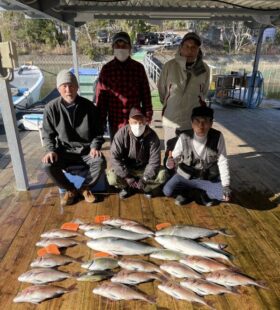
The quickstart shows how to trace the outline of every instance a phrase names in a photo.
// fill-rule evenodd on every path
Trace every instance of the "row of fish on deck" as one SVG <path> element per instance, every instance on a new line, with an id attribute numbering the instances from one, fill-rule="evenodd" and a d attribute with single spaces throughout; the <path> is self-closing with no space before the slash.
<path id="1" fill-rule="evenodd" d="M 265 287 L 261 281 L 257 281 L 242 273 L 231 261 L 233 257 L 230 253 L 225 251 L 226 244 L 215 243 L 205 239 L 219 234 L 231 237 L 225 230 L 216 230 L 186 225 L 164 225 L 155 232 L 137 222 L 125 219 L 107 217 L 100 223 L 84 223 L 79 220 L 74 221 L 79 229 L 84 231 L 84 235 L 78 232 L 65 229 L 54 229 L 41 234 L 42 239 L 35 244 L 39 247 L 44 247 L 55 244 L 58 248 L 66 248 L 77 245 L 87 246 L 95 251 L 106 253 L 104 257 L 97 257 L 88 261 L 84 261 L 80 258 L 73 258 L 68 256 L 47 253 L 37 258 L 31 262 L 32 269 L 19 276 L 17 280 L 34 284 L 22 291 L 14 298 L 14 302 L 23 302 L 38 303 L 74 290 L 74 286 L 66 288 L 49 284 L 69 278 L 74 278 L 78 281 L 88 281 L 92 282 L 110 279 L 93 289 L 93 293 L 114 300 L 142 300 L 152 303 L 156 303 L 156 298 L 145 294 L 136 288 L 137 284 L 155 280 L 160 282 L 158 289 L 177 299 L 185 300 L 202 304 L 213 309 L 212 305 L 204 300 L 203 296 L 210 295 L 217 295 L 226 293 L 239 294 L 237 286 L 250 285 Z M 72 274 L 58 270 L 58 267 L 71 263 L 80 263 L 81 267 L 87 269 L 86 273 Z M 150 258 L 165 261 L 159 265 L 142 258 L 128 257 L 126 256 L 145 255 L 149 254 Z M 162 248 L 153 246 L 141 241 L 148 238 L 154 243 L 158 243 Z M 85 235 L 91 239 L 80 241 L 73 238 Z M 113 271 L 120 267 L 121 271 Z"/>

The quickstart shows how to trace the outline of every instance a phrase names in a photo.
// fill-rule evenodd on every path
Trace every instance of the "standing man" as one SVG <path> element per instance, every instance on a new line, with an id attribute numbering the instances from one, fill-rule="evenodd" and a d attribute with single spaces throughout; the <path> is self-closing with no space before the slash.
<path id="1" fill-rule="evenodd" d="M 104 140 L 102 136 L 103 132 L 100 128 L 98 109 L 88 100 L 78 95 L 78 83 L 75 76 L 71 71 L 63 70 L 57 74 L 57 86 L 60 96 L 46 105 L 44 113 L 43 126 L 43 140 L 47 153 L 42 159 L 44 166 L 46 172 L 55 184 L 59 187 L 66 190 L 63 200 L 65 204 L 69 205 L 74 203 L 81 193 L 87 202 L 94 202 L 95 198 L 90 189 L 98 180 L 99 176 L 104 172 L 106 164 L 105 160 L 100 150 Z M 79 192 L 75 187 L 66 177 L 63 172 L 72 165 L 77 166 L 82 166 L 88 170 L 85 180 Z"/>
<path id="2" fill-rule="evenodd" d="M 166 196 L 176 196 L 175 204 L 180 205 L 185 204 L 195 200 L 203 205 L 210 206 L 220 200 L 229 201 L 231 197 L 230 180 L 230 176 L 224 138 L 221 132 L 212 128 L 213 120 L 213 109 L 205 106 L 193 108 L 191 119 L 192 130 L 188 130 L 180 134 L 177 142 L 171 156 L 167 160 L 166 165 L 168 169 L 173 169 L 177 165 L 177 170 L 175 174 L 164 186 L 163 191 Z"/>
<path id="3" fill-rule="evenodd" d="M 141 108 L 148 122 L 150 122 L 153 114 L 149 82 L 143 65 L 130 57 L 132 45 L 129 35 L 125 32 L 120 32 L 114 35 L 112 44 L 114 55 L 114 59 L 108 63 L 104 65 L 100 73 L 99 79 L 96 92 L 96 104 L 101 112 L 101 122 L 105 128 L 108 117 L 110 136 L 112 142 L 114 136 L 118 129 L 128 124 L 129 112 L 132 107 L 136 107 Z"/>
<path id="4" fill-rule="evenodd" d="M 201 101 L 204 101 L 208 91 L 210 78 L 210 70 L 207 64 L 202 61 L 202 53 L 200 49 L 201 43 L 200 37 L 195 32 L 188 32 L 183 38 L 175 58 L 167 62 L 163 67 L 158 83 L 158 87 L 160 99 L 163 105 L 163 120 L 165 146 L 167 145 L 167 141 L 175 137 L 177 132 L 183 131 L 191 128 L 191 122 L 190 122 L 192 110 L 194 107 L 199 106 Z"/>
<path id="5" fill-rule="evenodd" d="M 129 124 L 119 129 L 115 135 L 111 147 L 111 155 L 112 169 L 108 173 L 108 180 L 109 184 L 120 189 L 119 198 L 126 198 L 133 192 L 137 190 L 145 194 L 149 198 L 154 195 L 154 190 L 164 184 L 167 178 L 166 170 L 160 167 L 160 141 L 157 135 L 148 125 L 145 117 L 141 110 L 136 108 L 132 108 L 129 115 Z"/>

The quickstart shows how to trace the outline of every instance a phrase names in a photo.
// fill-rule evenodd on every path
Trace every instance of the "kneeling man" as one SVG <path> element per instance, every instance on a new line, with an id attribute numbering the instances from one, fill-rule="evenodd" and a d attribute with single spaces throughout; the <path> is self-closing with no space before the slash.
<path id="1" fill-rule="evenodd" d="M 156 133 L 150 128 L 146 122 L 146 118 L 140 109 L 133 107 L 130 112 L 129 117 L 129 124 L 124 127 L 119 129 L 115 135 L 111 147 L 111 158 L 112 168 L 108 173 L 108 180 L 109 184 L 118 188 L 121 190 L 119 194 L 120 198 L 125 198 L 135 191 L 139 191 L 144 193 L 149 199 L 154 194 L 157 188 L 166 181 L 166 170 L 160 167 L 161 156 L 160 155 L 160 141 Z"/>
<path id="2" fill-rule="evenodd" d="M 178 168 L 173 177 L 164 186 L 163 191 L 166 196 L 176 196 L 175 204 L 180 205 L 185 204 L 195 200 L 199 203 L 205 205 L 210 206 L 222 200 L 229 201 L 231 196 L 230 181 L 230 177 L 225 145 L 223 134 L 219 131 L 212 128 L 214 110 L 206 106 L 201 106 L 193 109 L 191 118 L 192 126 L 192 130 L 188 130 L 181 133 L 176 144 L 171 156 L 167 160 L 166 164 L 167 168 L 171 169 Z"/>

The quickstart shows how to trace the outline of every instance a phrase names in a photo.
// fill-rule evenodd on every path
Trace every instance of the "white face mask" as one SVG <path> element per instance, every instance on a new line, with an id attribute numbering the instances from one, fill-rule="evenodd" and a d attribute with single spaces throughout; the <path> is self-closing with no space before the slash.
<path id="1" fill-rule="evenodd" d="M 123 62 L 127 60 L 130 55 L 130 50 L 128 49 L 114 49 L 114 56 L 121 62 Z"/>
<path id="2" fill-rule="evenodd" d="M 130 126 L 131 130 L 134 135 L 134 136 L 139 137 L 144 133 L 146 126 L 146 125 L 135 124 L 131 124 Z"/>

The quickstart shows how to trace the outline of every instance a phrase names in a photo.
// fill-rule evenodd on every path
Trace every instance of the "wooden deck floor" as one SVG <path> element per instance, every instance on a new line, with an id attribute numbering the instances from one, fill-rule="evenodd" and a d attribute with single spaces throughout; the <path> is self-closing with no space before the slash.
<path id="1" fill-rule="evenodd" d="M 13 304 L 12 300 L 18 292 L 29 285 L 18 282 L 16 277 L 29 269 L 29 264 L 36 256 L 37 249 L 35 243 L 42 232 L 54 228 L 59 228 L 62 223 L 77 218 L 92 221 L 95 215 L 105 214 L 137 220 L 152 228 L 157 224 L 163 222 L 200 225 L 211 228 L 227 227 L 235 236 L 231 238 L 220 236 L 213 239 L 229 244 L 228 249 L 235 257 L 234 262 L 247 274 L 259 280 L 265 280 L 270 289 L 258 289 L 254 287 L 242 287 L 240 295 L 229 295 L 205 297 L 216 309 L 249 310 L 280 309 L 280 241 L 280 142 L 280 134 L 279 129 L 280 109 L 263 109 L 253 110 L 215 107 L 216 122 L 215 127 L 221 129 L 225 134 L 232 174 L 232 182 L 235 193 L 235 203 L 208 208 L 193 203 L 184 208 L 175 206 L 173 200 L 161 197 L 148 200 L 141 195 L 136 195 L 121 202 L 116 194 L 104 195 L 104 201 L 92 205 L 82 202 L 61 209 L 57 190 L 50 182 L 41 170 L 40 161 L 43 151 L 40 146 L 38 132 L 22 132 L 22 142 L 31 186 L 30 191 L 18 193 L 14 190 L 14 177 L 6 144 L 2 135 L 0 142 L 0 203 L 0 309 L 58 309 L 62 310 L 145 309 L 207 309 L 196 305 L 181 301 L 176 301 L 158 290 L 155 283 L 142 284 L 138 287 L 150 295 L 157 295 L 157 306 L 138 301 L 126 302 L 112 302 L 92 294 L 92 289 L 98 284 L 79 282 L 76 290 L 59 298 L 44 302 L 37 306 L 30 304 Z M 92 257 L 92 251 L 82 244 L 67 250 L 67 255 L 88 259 Z M 72 272 L 82 271 L 77 263 L 60 269 Z M 74 278 L 58 283 L 66 288 L 75 282 Z M 159 115 L 154 124 L 161 135 Z"/>

